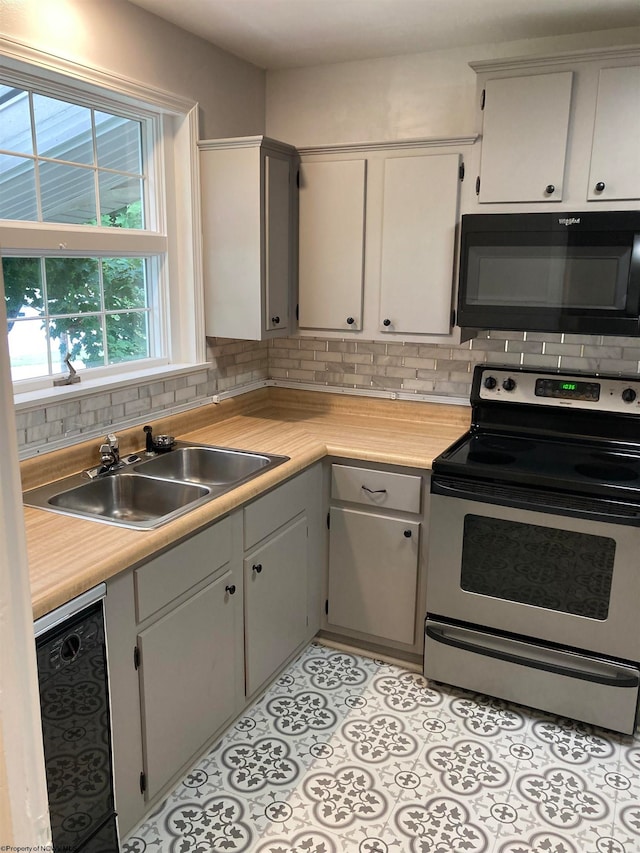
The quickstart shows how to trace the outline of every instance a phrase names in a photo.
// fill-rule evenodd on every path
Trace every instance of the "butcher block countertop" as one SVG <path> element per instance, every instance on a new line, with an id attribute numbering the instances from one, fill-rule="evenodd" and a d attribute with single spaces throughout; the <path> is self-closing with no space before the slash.
<path id="1" fill-rule="evenodd" d="M 470 408 L 465 406 L 368 398 L 329 393 L 291 390 L 271 387 L 152 422 L 155 434 L 170 434 L 179 439 L 252 451 L 290 456 L 291 460 L 153 531 L 135 530 L 24 507 L 34 620 L 122 570 L 150 558 L 326 456 L 340 457 L 430 470 L 433 459 L 470 427 Z M 99 438 L 28 460 L 21 463 L 22 483 L 25 490 L 97 465 Z M 144 448 L 142 426 L 117 432 L 122 456 Z"/>

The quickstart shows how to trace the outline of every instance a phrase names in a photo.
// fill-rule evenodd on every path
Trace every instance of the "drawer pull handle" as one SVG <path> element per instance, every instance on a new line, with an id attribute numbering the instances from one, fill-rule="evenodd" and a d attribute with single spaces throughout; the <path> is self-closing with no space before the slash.
<path id="1" fill-rule="evenodd" d="M 233 584 L 225 586 L 225 592 L 226 592 L 230 595 L 234 595 L 236 591 L 236 586 Z"/>
<path id="2" fill-rule="evenodd" d="M 262 564 L 254 564 L 252 567 L 252 571 L 256 574 L 260 574 L 262 571 Z"/>
<path id="3" fill-rule="evenodd" d="M 405 529 L 404 532 L 404 537 L 407 538 L 411 538 L 412 536 L 412 531 L 409 529 Z"/>
<path id="4" fill-rule="evenodd" d="M 383 494 L 387 492 L 387 491 L 388 490 L 384 489 L 373 490 L 362 484 L 361 489 L 363 490 L 370 494 Z"/>

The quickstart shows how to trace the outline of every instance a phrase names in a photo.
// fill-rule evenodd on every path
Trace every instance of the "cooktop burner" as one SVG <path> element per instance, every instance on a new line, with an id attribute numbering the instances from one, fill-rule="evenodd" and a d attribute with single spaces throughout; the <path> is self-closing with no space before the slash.
<path id="1" fill-rule="evenodd" d="M 600 481 L 629 482 L 638 479 L 638 472 L 629 467 L 624 467 L 620 465 L 608 463 L 596 463 L 589 462 L 585 463 L 578 463 L 575 467 L 577 473 L 585 477 Z"/>

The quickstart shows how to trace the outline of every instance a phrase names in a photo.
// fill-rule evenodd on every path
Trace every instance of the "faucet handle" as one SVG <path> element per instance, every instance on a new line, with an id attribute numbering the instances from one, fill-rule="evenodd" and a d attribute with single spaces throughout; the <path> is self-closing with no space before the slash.
<path id="1" fill-rule="evenodd" d="M 105 464 L 113 462 L 114 455 L 112 446 L 108 443 L 104 443 L 100 445 L 99 451 L 102 463 Z"/>
<path id="2" fill-rule="evenodd" d="M 119 446 L 119 443 L 117 435 L 113 433 L 111 433 L 106 436 L 106 441 L 108 442 L 108 446 L 112 448 L 117 450 Z"/>

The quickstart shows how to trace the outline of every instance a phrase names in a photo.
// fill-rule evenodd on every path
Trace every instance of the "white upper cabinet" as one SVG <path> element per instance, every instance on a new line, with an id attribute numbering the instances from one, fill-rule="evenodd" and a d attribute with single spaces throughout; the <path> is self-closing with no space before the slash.
<path id="1" fill-rule="evenodd" d="M 362 328 L 362 311 L 364 268 L 365 186 L 366 161 L 362 159 L 302 164 L 300 171 L 299 212 L 299 328 L 355 331 Z"/>
<path id="2" fill-rule="evenodd" d="M 264 137 L 204 141 L 199 144 L 200 152 L 206 335 L 257 340 L 291 333 L 291 307 L 295 284 L 296 218 L 296 180 L 297 156 L 294 148 Z"/>
<path id="3" fill-rule="evenodd" d="M 600 70 L 589 178 L 588 200 L 640 199 L 640 66 L 609 68 Z"/>
<path id="4" fill-rule="evenodd" d="M 452 310 L 455 270 L 455 242 L 463 168 L 462 153 L 477 137 L 463 137 L 348 145 L 301 150 L 300 192 L 299 325 L 301 335 L 322 333 L 326 336 L 386 340 L 448 342 L 452 340 Z"/>
<path id="5" fill-rule="evenodd" d="M 415 157 L 391 158 L 384 160 L 384 192 L 382 218 L 382 238 L 379 327 L 380 332 L 447 335 L 451 328 L 452 289 L 456 223 L 458 214 L 460 155 L 456 153 Z"/>
<path id="6" fill-rule="evenodd" d="M 571 71 L 487 80 L 485 88 L 479 199 L 480 203 L 562 201 L 573 76 Z"/>
<path id="7" fill-rule="evenodd" d="M 487 60 L 470 64 L 478 74 L 478 121 L 482 126 L 482 146 L 478 165 L 479 183 L 476 198 L 465 204 L 463 213 L 469 213 L 491 203 L 492 211 L 540 210 L 545 203 L 574 211 L 597 209 L 599 202 L 607 202 L 612 210 L 636 209 L 640 198 L 640 48 L 631 46 L 595 49 L 541 57 Z"/>

